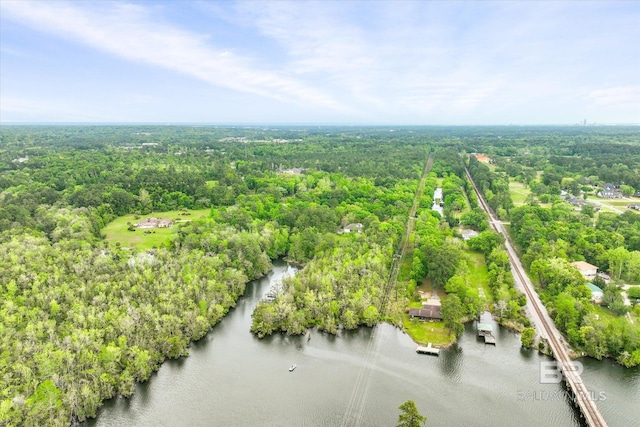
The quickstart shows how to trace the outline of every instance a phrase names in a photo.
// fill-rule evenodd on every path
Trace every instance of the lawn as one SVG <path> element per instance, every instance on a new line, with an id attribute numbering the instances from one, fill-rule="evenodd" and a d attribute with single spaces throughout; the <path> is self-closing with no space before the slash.
<path id="1" fill-rule="evenodd" d="M 594 313 L 598 315 L 601 322 L 605 325 L 607 325 L 611 322 L 616 319 L 624 319 L 624 316 L 619 316 L 607 308 L 594 304 Z M 637 314 L 633 311 L 631 311 L 631 316 L 634 322 L 633 327 L 638 331 L 640 331 L 640 320 Z"/>
<path id="2" fill-rule="evenodd" d="M 622 210 L 622 211 L 626 210 L 626 206 L 631 203 L 627 202 L 623 205 L 616 206 L 616 201 L 609 199 L 604 199 L 594 196 L 588 196 L 587 201 L 593 202 L 596 206 L 600 206 L 602 209 L 602 211 L 608 212 L 619 213 L 618 211 Z"/>
<path id="3" fill-rule="evenodd" d="M 186 210 L 162 212 L 155 212 L 147 215 L 143 215 L 136 219 L 134 214 L 125 215 L 117 218 L 102 229 L 102 234 L 105 235 L 105 240 L 110 244 L 120 243 L 120 247 L 140 250 L 144 250 L 162 246 L 176 231 L 172 228 L 154 228 L 145 230 L 137 229 L 134 231 L 128 231 L 129 223 L 134 224 L 144 219 L 152 217 L 174 220 L 179 218 L 184 221 L 203 218 L 208 216 L 210 212 L 209 208 L 199 210 Z"/>
<path id="4" fill-rule="evenodd" d="M 525 204 L 526 199 L 530 193 L 530 191 L 523 183 L 513 182 L 509 182 L 509 188 L 512 200 L 515 206 L 517 206 Z"/>
<path id="5" fill-rule="evenodd" d="M 446 346 L 453 342 L 451 335 L 449 334 L 441 321 L 435 322 L 426 321 L 415 319 L 411 319 L 408 314 L 403 314 L 403 325 L 405 330 L 414 341 L 419 344 L 424 345 L 431 343 L 436 346 Z"/>
<path id="6" fill-rule="evenodd" d="M 465 250 L 464 252 L 468 259 L 469 273 L 469 280 L 474 287 L 484 289 L 485 297 L 489 304 L 493 301 L 489 286 L 488 273 L 487 267 L 486 267 L 483 254 L 479 252 L 470 250 Z"/>

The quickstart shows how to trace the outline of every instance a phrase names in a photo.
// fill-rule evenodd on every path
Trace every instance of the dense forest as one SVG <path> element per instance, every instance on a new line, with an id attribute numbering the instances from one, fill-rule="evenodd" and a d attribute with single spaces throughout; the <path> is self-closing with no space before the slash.
<path id="1" fill-rule="evenodd" d="M 235 304 L 248 282 L 269 272 L 272 259 L 281 258 L 304 265 L 299 274 L 285 280 L 273 299 L 257 305 L 251 329 L 258 337 L 277 332 L 303 334 L 311 326 L 330 333 L 388 321 L 400 326 L 406 305 L 417 297 L 416 288 L 425 280 L 448 295 L 442 304 L 446 327 L 458 336 L 462 323 L 489 307 L 501 322 L 518 329 L 529 324 L 522 311 L 525 297 L 515 290 L 500 236 L 491 232 L 464 172 L 468 152 L 485 152 L 495 161 L 489 166 L 470 157 L 468 167 L 492 207 L 509 226 L 527 267 L 540 283 L 541 295 L 572 344 L 597 357 L 611 356 L 628 366 L 640 363 L 640 334 L 620 317 L 605 324 L 597 322 L 582 279 L 564 273 L 569 261 L 582 260 L 596 263 L 616 280 L 639 281 L 640 224 L 637 213 L 575 212 L 561 198 L 561 192 L 583 190 L 611 180 L 638 190 L 640 155 L 636 128 L 405 127 L 401 128 L 313 127 L 278 128 L 193 126 L 1 126 L 0 131 L 0 381 L 0 423 L 11 425 L 69 425 L 93 416 L 104 399 L 132 394 L 136 381 L 145 381 L 165 359 L 188 355 L 189 343 L 204 336 Z M 123 236 L 156 232 L 137 229 L 132 221 L 170 211 L 180 212 L 181 219 L 151 247 L 139 250 L 105 234 L 105 226 L 126 215 L 133 217 Z M 390 290 L 390 275 L 421 178 L 425 189 L 418 203 L 408 281 Z M 478 255 L 488 267 L 489 293 L 482 297 L 469 271 Z M 511 182 L 525 183 L 532 196 L 517 207 L 509 194 Z M 614 284 L 605 288 L 607 309 L 620 311 L 620 289 Z M 443 217 L 431 210 L 433 189 L 444 188 Z M 463 243 L 459 226 L 476 229 L 480 235 Z M 422 176 L 429 153 L 435 152 L 435 161 L 427 176 Z M 207 212 L 189 221 L 194 211 Z"/>
<path id="2" fill-rule="evenodd" d="M 0 176 L 0 205 L 2 300 L 0 421 L 15 425 L 64 425 L 93 416 L 104 399 L 132 394 L 134 381 L 145 381 L 164 359 L 187 355 L 189 343 L 202 337 L 235 303 L 247 282 L 270 271 L 272 258 L 284 257 L 308 266 L 292 286 L 306 290 L 304 303 L 314 304 L 312 311 L 296 309 L 298 301 L 284 299 L 267 307 L 277 314 L 270 322 L 258 309 L 254 329 L 259 336 L 279 328 L 294 334 L 313 325 L 335 333 L 337 327 L 371 326 L 379 321 L 378 308 L 395 246 L 399 240 L 430 147 L 425 138 L 379 139 L 356 134 L 251 129 L 100 127 L 19 127 L 1 129 L 3 172 Z M 104 240 L 103 227 L 121 215 L 179 210 L 188 215 L 190 209 L 209 209 L 207 217 L 177 224 L 171 237 L 150 250 L 138 251 Z M 339 234 L 340 230 L 353 223 L 362 225 L 363 233 Z M 144 233 L 130 225 L 128 233 Z M 334 268 L 339 264 L 348 268 L 342 272 Z"/>

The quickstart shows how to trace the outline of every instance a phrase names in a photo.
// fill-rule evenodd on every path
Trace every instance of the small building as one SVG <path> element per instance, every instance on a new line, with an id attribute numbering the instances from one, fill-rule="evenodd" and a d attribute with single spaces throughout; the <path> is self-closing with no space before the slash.
<path id="1" fill-rule="evenodd" d="M 493 320 L 492 316 L 490 312 L 484 311 L 480 316 L 477 325 L 477 332 L 479 337 L 483 337 L 486 344 L 496 344 L 496 340 L 492 333 L 493 331 Z"/>
<path id="2" fill-rule="evenodd" d="M 574 196 L 566 197 L 566 201 L 573 206 L 577 207 L 579 209 L 588 204 L 584 199 L 580 199 Z"/>
<path id="3" fill-rule="evenodd" d="M 587 285 L 591 291 L 591 301 L 595 303 L 601 303 L 603 298 L 603 290 L 597 286 L 590 282 L 588 282 Z"/>
<path id="4" fill-rule="evenodd" d="M 442 320 L 441 310 L 441 306 L 437 304 L 424 304 L 422 308 L 409 308 L 409 316 L 412 318 L 417 318 L 425 320 L 429 320 L 433 321 Z"/>
<path id="5" fill-rule="evenodd" d="M 443 193 L 442 188 L 438 187 L 439 188 L 436 188 L 434 192 L 433 199 L 432 210 L 438 212 L 442 218 L 443 216 L 443 208 L 444 204 Z"/>
<path id="6" fill-rule="evenodd" d="M 485 154 L 481 153 L 472 153 L 472 154 L 479 162 L 486 163 L 491 163 L 491 159 Z"/>
<path id="7" fill-rule="evenodd" d="M 434 190 L 433 201 L 435 204 L 439 204 L 440 205 L 443 200 L 443 193 L 442 188 L 439 187 Z"/>
<path id="8" fill-rule="evenodd" d="M 134 226 L 140 229 L 161 228 L 168 228 L 173 225 L 173 221 L 166 219 L 152 217 L 141 220 Z"/>
<path id="9" fill-rule="evenodd" d="M 492 323 L 493 319 L 491 313 L 485 311 L 480 315 L 477 326 L 478 335 L 480 336 L 491 335 L 492 333 L 493 327 Z"/>
<path id="10" fill-rule="evenodd" d="M 363 224 L 359 223 L 353 223 L 344 227 L 342 231 L 344 233 L 356 232 L 358 233 L 362 232 L 363 226 Z"/>
<path id="11" fill-rule="evenodd" d="M 598 267 L 583 261 L 577 261 L 572 263 L 570 265 L 579 270 L 583 277 L 588 280 L 591 280 L 595 278 L 597 274 Z"/>
<path id="12" fill-rule="evenodd" d="M 472 238 L 478 237 L 479 233 L 477 231 L 473 230 L 462 230 L 461 234 L 464 241 L 466 241 Z"/>

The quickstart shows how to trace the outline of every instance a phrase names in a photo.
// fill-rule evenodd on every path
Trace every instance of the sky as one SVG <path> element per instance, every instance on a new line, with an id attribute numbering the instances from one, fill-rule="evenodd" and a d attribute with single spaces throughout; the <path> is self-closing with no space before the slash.
<path id="1" fill-rule="evenodd" d="M 38 1 L 0 0 L 0 123 L 25 122 L 108 122 L 247 124 L 500 125 L 515 124 L 640 123 L 640 1 L 479 1 L 238 1 Z"/>

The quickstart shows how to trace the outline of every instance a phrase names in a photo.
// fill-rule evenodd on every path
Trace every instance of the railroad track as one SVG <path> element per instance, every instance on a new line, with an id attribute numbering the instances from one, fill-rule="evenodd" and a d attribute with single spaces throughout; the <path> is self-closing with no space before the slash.
<path id="1" fill-rule="evenodd" d="M 572 394 L 574 404 L 578 407 L 587 425 L 591 427 L 607 427 L 606 421 L 597 407 L 594 397 L 589 391 L 578 373 L 574 369 L 574 365 L 565 346 L 559 337 L 561 336 L 554 323 L 550 320 L 537 295 L 531 282 L 526 275 L 506 232 L 501 222 L 497 219 L 479 191 L 469 172 L 465 168 L 467 176 L 473 186 L 481 206 L 489 215 L 491 228 L 505 237 L 505 244 L 511 265 L 511 269 L 514 274 L 514 279 L 519 282 L 526 295 L 529 302 L 539 320 L 537 324 L 539 334 L 546 337 L 556 360 L 563 375 L 567 387 Z"/>

